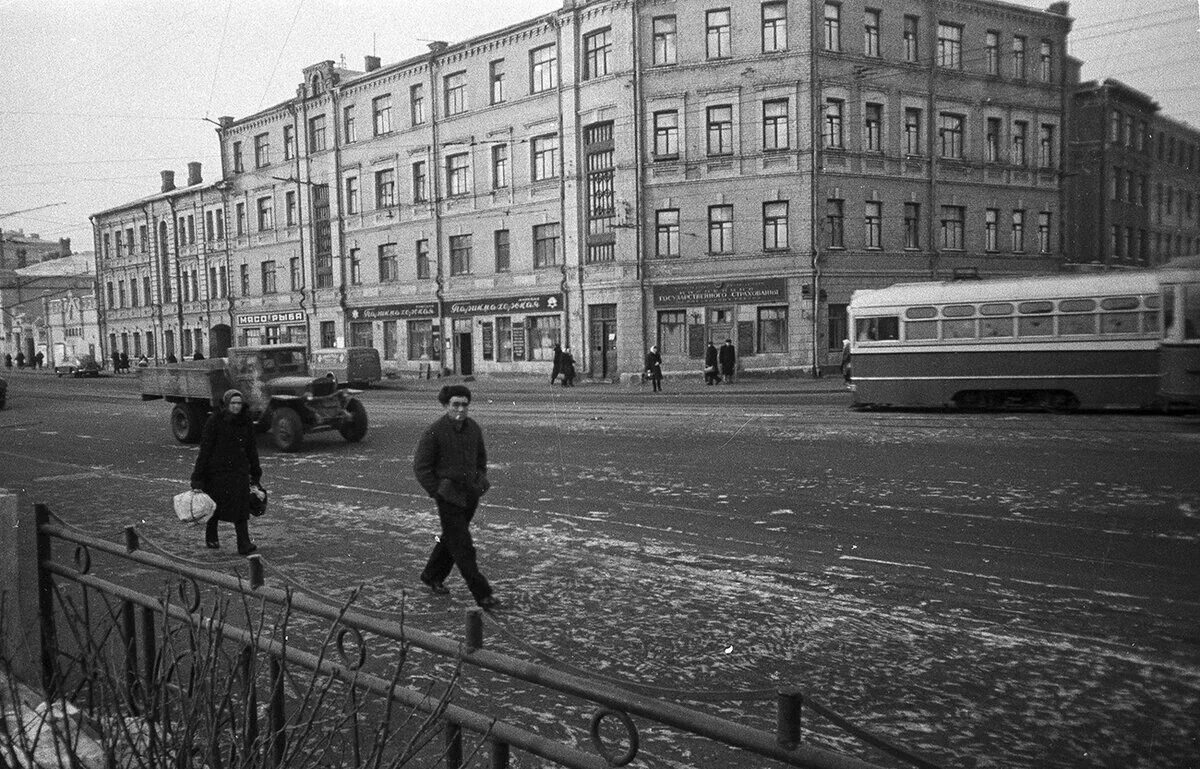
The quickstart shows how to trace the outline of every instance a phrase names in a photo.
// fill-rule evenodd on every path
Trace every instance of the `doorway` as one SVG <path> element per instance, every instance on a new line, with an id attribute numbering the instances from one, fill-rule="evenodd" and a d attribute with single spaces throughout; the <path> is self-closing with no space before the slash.
<path id="1" fill-rule="evenodd" d="M 719 347 L 726 339 L 735 339 L 734 312 L 732 308 L 710 308 L 708 311 L 707 340 L 712 342 Z"/>
<path id="2" fill-rule="evenodd" d="M 461 332 L 457 334 L 458 369 L 459 373 L 465 376 L 473 374 L 473 357 L 472 334 L 469 332 Z"/>
<path id="3" fill-rule="evenodd" d="M 616 347 L 617 334 L 616 329 L 616 304 L 604 304 L 589 306 L 590 327 L 589 332 L 589 346 L 591 353 L 588 369 L 588 376 L 594 379 L 612 380 L 618 375 Z"/>

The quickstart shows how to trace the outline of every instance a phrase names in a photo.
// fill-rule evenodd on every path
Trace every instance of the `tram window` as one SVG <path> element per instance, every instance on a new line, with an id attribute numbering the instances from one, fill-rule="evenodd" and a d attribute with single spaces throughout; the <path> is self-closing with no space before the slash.
<path id="1" fill-rule="evenodd" d="M 1136 333 L 1138 329 L 1138 312 L 1116 312 L 1101 314 L 1101 334 L 1121 334 Z"/>
<path id="2" fill-rule="evenodd" d="M 899 317 L 877 317 L 856 320 L 856 340 L 861 341 L 875 341 L 898 340 L 899 336 Z"/>
<path id="3" fill-rule="evenodd" d="M 1184 293 L 1183 309 L 1184 331 L 1184 339 L 1189 340 L 1200 339 L 1200 285 L 1188 285 L 1183 287 Z"/>
<path id="4" fill-rule="evenodd" d="M 907 321 L 905 324 L 905 336 L 906 340 L 917 340 L 936 339 L 938 335 L 937 324 L 936 319 L 931 321 Z"/>
<path id="5" fill-rule="evenodd" d="M 1142 330 L 1146 333 L 1155 333 L 1160 330 L 1159 319 L 1159 308 L 1161 308 L 1161 297 L 1157 295 L 1149 295 L 1142 298 L 1143 306 L 1150 309 L 1142 314 L 1143 327 Z"/>
<path id="6" fill-rule="evenodd" d="M 1059 306 L 1060 311 L 1069 313 L 1090 312 L 1094 311 L 1096 307 L 1096 300 L 1088 299 L 1073 299 L 1071 300 L 1064 300 L 1060 301 Z"/>
<path id="7" fill-rule="evenodd" d="M 980 319 L 980 334 L 981 338 L 986 338 L 1009 337 L 1013 336 L 1013 319 L 1010 317 L 990 317 Z"/>
<path id="8" fill-rule="evenodd" d="M 972 317 L 975 313 L 975 308 L 971 305 L 950 305 L 942 308 L 942 316 L 950 318 Z"/>
<path id="9" fill-rule="evenodd" d="M 1101 308 L 1105 310 L 1130 310 L 1137 309 L 1139 305 L 1139 301 L 1137 297 L 1112 297 L 1101 300 Z"/>
<path id="10" fill-rule="evenodd" d="M 1052 312 L 1053 308 L 1053 303 L 1048 301 L 1031 301 L 1018 304 L 1018 312 L 1022 314 L 1044 314 Z"/>
<path id="11" fill-rule="evenodd" d="M 1013 305 L 1010 303 L 993 303 L 989 304 L 985 304 L 980 307 L 980 315 L 991 316 L 1009 315 L 1013 313 Z"/>
<path id="12" fill-rule="evenodd" d="M 1053 334 L 1053 318 L 1050 316 L 1035 317 L 1020 317 L 1018 320 L 1018 334 L 1023 337 L 1032 336 L 1045 336 Z"/>
<path id="13" fill-rule="evenodd" d="M 965 339 L 976 337 L 975 326 L 975 321 L 972 319 L 959 319 L 955 320 L 942 320 L 942 337 L 946 339 Z"/>
<path id="14" fill-rule="evenodd" d="M 936 308 L 929 306 L 913 307 L 907 309 L 904 316 L 909 319 L 926 319 L 936 317 L 937 312 Z"/>
<path id="15" fill-rule="evenodd" d="M 1173 286 L 1164 286 L 1162 290 L 1163 323 L 1164 329 L 1163 337 L 1167 339 L 1172 339 L 1175 335 L 1175 292 Z"/>
<path id="16" fill-rule="evenodd" d="M 1059 335 L 1096 335 L 1096 324 L 1094 315 L 1087 315 L 1061 315 L 1058 320 L 1059 328 Z M 1067 303 L 1062 302 L 1060 308 Z M 1081 301 L 1092 301 L 1090 300 L 1077 300 Z"/>

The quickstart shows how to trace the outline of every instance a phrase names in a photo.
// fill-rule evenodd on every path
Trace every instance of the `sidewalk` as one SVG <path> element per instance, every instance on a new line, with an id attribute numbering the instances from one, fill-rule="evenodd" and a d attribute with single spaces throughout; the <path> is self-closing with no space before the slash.
<path id="1" fill-rule="evenodd" d="M 664 395 L 685 393 L 691 395 L 753 394 L 848 393 L 847 385 L 837 373 L 818 378 L 796 374 L 791 376 L 772 376 L 742 375 L 733 384 L 704 385 L 702 372 L 691 375 L 665 375 L 662 384 Z M 553 388 L 563 389 L 560 382 L 553 385 L 549 384 L 548 373 L 544 376 L 505 374 L 482 374 L 475 376 L 451 375 L 428 379 L 407 376 L 387 379 L 373 384 L 370 389 L 410 391 L 435 391 L 448 384 L 463 383 L 482 392 L 544 393 Z M 573 390 L 581 394 L 586 392 L 614 394 L 651 393 L 650 381 L 627 380 L 622 382 L 585 379 L 576 379 Z"/>

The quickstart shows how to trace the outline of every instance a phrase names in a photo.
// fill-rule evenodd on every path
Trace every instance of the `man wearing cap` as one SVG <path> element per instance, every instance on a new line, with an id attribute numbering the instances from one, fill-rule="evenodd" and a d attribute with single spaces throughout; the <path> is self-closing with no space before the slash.
<path id="1" fill-rule="evenodd" d="M 480 498 L 490 486 L 486 475 L 487 461 L 482 429 L 467 415 L 472 394 L 466 386 L 458 384 L 442 386 L 437 399 L 446 412 L 423 433 L 415 452 L 413 468 L 416 479 L 437 504 L 441 533 L 420 576 L 421 581 L 435 594 L 449 593 L 443 582 L 456 564 L 476 603 L 487 611 L 500 605 L 488 581 L 480 571 L 469 527 Z"/>

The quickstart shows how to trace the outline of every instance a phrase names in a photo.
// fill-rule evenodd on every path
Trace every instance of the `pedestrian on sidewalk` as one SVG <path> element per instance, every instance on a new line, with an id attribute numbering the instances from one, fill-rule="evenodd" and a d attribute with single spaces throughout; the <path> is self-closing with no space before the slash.
<path id="1" fill-rule="evenodd" d="M 733 384 L 736 365 L 736 350 L 731 339 L 727 338 L 718 352 L 721 374 L 725 384 Z"/>
<path id="2" fill-rule="evenodd" d="M 848 385 L 851 381 L 852 377 L 851 347 L 849 338 L 843 340 L 841 355 L 841 370 L 844 380 Z"/>
<path id="3" fill-rule="evenodd" d="M 713 385 L 719 383 L 718 362 L 718 351 L 711 339 L 707 344 L 705 351 L 704 364 L 704 380 L 706 385 Z"/>
<path id="4" fill-rule="evenodd" d="M 573 356 L 570 351 L 570 348 L 566 348 L 562 354 L 562 364 L 563 387 L 573 387 L 576 374 L 575 363 Z"/>
<path id="5" fill-rule="evenodd" d="M 44 354 L 39 350 L 34 357 L 35 364 L 34 368 L 39 369 L 43 368 Z"/>
<path id="6" fill-rule="evenodd" d="M 128 373 L 130 369 L 129 362 L 129 358 L 127 352 L 121 352 L 119 358 L 119 364 L 122 371 Z"/>
<path id="7" fill-rule="evenodd" d="M 444 583 L 453 566 L 457 567 L 478 606 L 486 610 L 497 608 L 501 602 L 494 597 L 491 585 L 478 567 L 477 554 L 469 528 L 480 499 L 490 486 L 487 476 L 487 458 L 482 429 L 468 414 L 472 392 L 463 384 L 442 386 L 437 398 L 446 413 L 430 425 L 420 439 L 414 455 L 413 470 L 418 483 L 436 501 L 441 532 L 419 579 L 435 594 L 441 595 L 449 592 Z"/>
<path id="8" fill-rule="evenodd" d="M 261 489 L 262 471 L 257 450 L 254 427 L 245 408 L 245 398 L 239 390 L 229 389 L 224 392 L 220 408 L 209 416 L 202 430 L 200 447 L 191 478 L 191 487 L 204 492 L 216 502 L 216 508 L 206 524 L 206 546 L 211 549 L 219 548 L 219 521 L 233 523 L 235 528 L 237 552 L 245 556 L 258 549 L 249 536 L 250 498 L 252 485 Z"/>
<path id="9" fill-rule="evenodd" d="M 661 357 L 657 350 L 657 346 L 651 346 L 645 357 L 644 366 L 647 378 L 652 382 L 653 388 L 652 392 L 658 393 L 663 389 L 661 383 L 662 379 Z"/>
<path id="10" fill-rule="evenodd" d="M 23 351 L 19 351 L 16 357 L 17 364 L 17 368 L 20 369 L 24 368 L 26 358 Z"/>
<path id="11" fill-rule="evenodd" d="M 551 385 L 555 384 L 557 378 L 562 372 L 563 351 L 560 344 L 556 343 L 553 349 L 553 357 L 552 370 L 550 380 Z"/>

